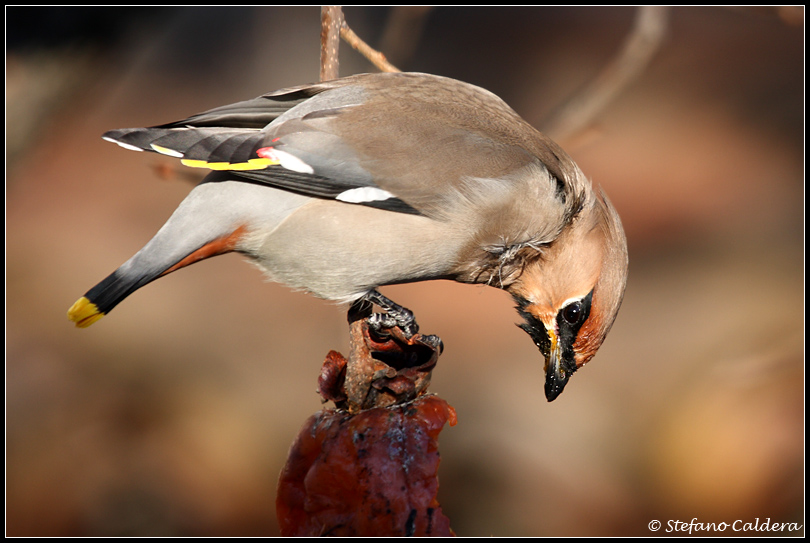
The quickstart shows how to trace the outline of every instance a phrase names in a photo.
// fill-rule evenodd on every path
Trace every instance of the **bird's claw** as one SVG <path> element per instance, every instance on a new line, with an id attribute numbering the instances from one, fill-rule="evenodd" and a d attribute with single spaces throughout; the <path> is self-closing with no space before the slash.
<path id="1" fill-rule="evenodd" d="M 418 333 L 419 327 L 410 311 L 406 310 L 408 315 L 401 315 L 389 313 L 373 313 L 368 319 L 369 328 L 379 335 L 386 335 L 386 330 L 396 327 L 400 328 L 406 338 L 410 338 Z"/>
<path id="2" fill-rule="evenodd" d="M 421 343 L 430 347 L 434 350 L 441 354 L 444 348 L 443 343 L 440 337 L 436 335 L 420 335 L 420 341 Z"/>
<path id="3" fill-rule="evenodd" d="M 396 303 L 374 290 L 367 294 L 362 301 L 375 304 L 385 311 L 384 313 L 372 313 L 368 319 L 369 326 L 371 330 L 378 334 L 385 334 L 387 330 L 397 327 L 401 330 L 406 338 L 410 339 L 418 333 L 419 328 L 412 311 Z"/>

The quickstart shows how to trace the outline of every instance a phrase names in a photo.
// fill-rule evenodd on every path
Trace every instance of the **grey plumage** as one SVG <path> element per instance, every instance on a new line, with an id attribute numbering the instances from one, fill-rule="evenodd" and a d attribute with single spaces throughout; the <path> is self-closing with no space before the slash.
<path id="1" fill-rule="evenodd" d="M 357 302 L 382 285 L 443 278 L 504 288 L 514 296 L 529 332 L 553 366 L 555 348 L 568 365 L 547 369 L 547 373 L 562 380 L 551 393 L 555 398 L 575 369 L 588 361 L 605 338 L 621 302 L 627 270 L 626 242 L 617 213 L 560 147 L 530 126 L 493 93 L 452 79 L 422 74 L 365 74 L 323 83 L 286 89 L 154 128 L 114 130 L 104 137 L 123 146 L 177 156 L 185 165 L 215 169 L 189 195 L 151 242 L 72 307 L 70 317 L 80 326 L 91 324 L 140 286 L 189 263 L 221 252 L 238 251 L 252 259 L 274 280 L 329 300 Z M 559 349 L 561 311 L 573 301 L 588 305 L 586 318 Z"/>

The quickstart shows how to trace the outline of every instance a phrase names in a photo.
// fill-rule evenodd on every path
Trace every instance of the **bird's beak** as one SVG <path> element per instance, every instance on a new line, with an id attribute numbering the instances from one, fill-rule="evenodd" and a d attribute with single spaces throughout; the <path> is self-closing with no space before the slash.
<path id="1" fill-rule="evenodd" d="M 550 402 L 557 398 L 562 392 L 570 377 L 573 372 L 566 368 L 567 364 L 564 364 L 561 346 L 556 333 L 552 330 L 548 330 L 549 339 L 551 344 L 548 355 L 546 359 L 546 365 L 545 369 L 546 373 L 545 392 L 548 401 Z"/>

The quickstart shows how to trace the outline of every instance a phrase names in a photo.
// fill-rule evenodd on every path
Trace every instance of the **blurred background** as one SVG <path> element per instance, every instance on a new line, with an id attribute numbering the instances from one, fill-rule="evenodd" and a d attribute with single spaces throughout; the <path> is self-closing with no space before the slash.
<path id="1" fill-rule="evenodd" d="M 604 188 L 622 217 L 630 244 L 630 274 L 624 305 L 603 348 L 554 403 L 544 401 L 542 356 L 521 329 L 509 295 L 495 289 L 438 282 L 386 288 L 384 292 L 416 312 L 423 332 L 441 335 L 446 347 L 431 387 L 458 410 L 459 424 L 441 433 L 440 502 L 458 536 L 646 536 L 650 520 L 688 522 L 804 522 L 804 8 L 672 8 L 663 44 L 646 70 L 596 117 L 585 132 L 563 144 L 588 176 Z M 321 408 L 315 379 L 329 349 L 348 350 L 344 308 L 265 282 L 258 269 L 233 254 L 181 270 L 142 289 L 89 329 L 78 330 L 65 318 L 67 307 L 144 245 L 192 187 L 169 158 L 125 151 L 99 138 L 108 129 L 159 124 L 284 87 L 318 80 L 320 8 L 6 8 L 6 534 L 14 536 L 192 535 L 277 535 L 274 488 L 288 449 L 305 419 Z M 343 10 L 350 27 L 402 69 L 440 74 L 483 86 L 500 96 L 539 129 L 562 103 L 595 77 L 619 50 L 636 17 L 634 8 L 438 8 L 420 11 L 357 7 Z M 341 76 L 376 70 L 344 43 L 341 48 Z"/>

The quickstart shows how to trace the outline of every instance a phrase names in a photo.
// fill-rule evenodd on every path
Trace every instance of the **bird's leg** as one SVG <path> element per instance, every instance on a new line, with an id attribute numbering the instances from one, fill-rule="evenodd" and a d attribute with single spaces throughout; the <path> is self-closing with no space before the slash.
<path id="1" fill-rule="evenodd" d="M 373 290 L 368 293 L 359 301 L 355 305 L 360 311 L 360 304 L 367 303 L 373 303 L 383 309 L 384 313 L 374 313 L 369 318 L 369 326 L 376 332 L 381 332 L 388 328 L 399 327 L 408 339 L 418 333 L 419 328 L 416 322 L 412 311 L 394 302 L 381 294 L 377 290 Z"/>

